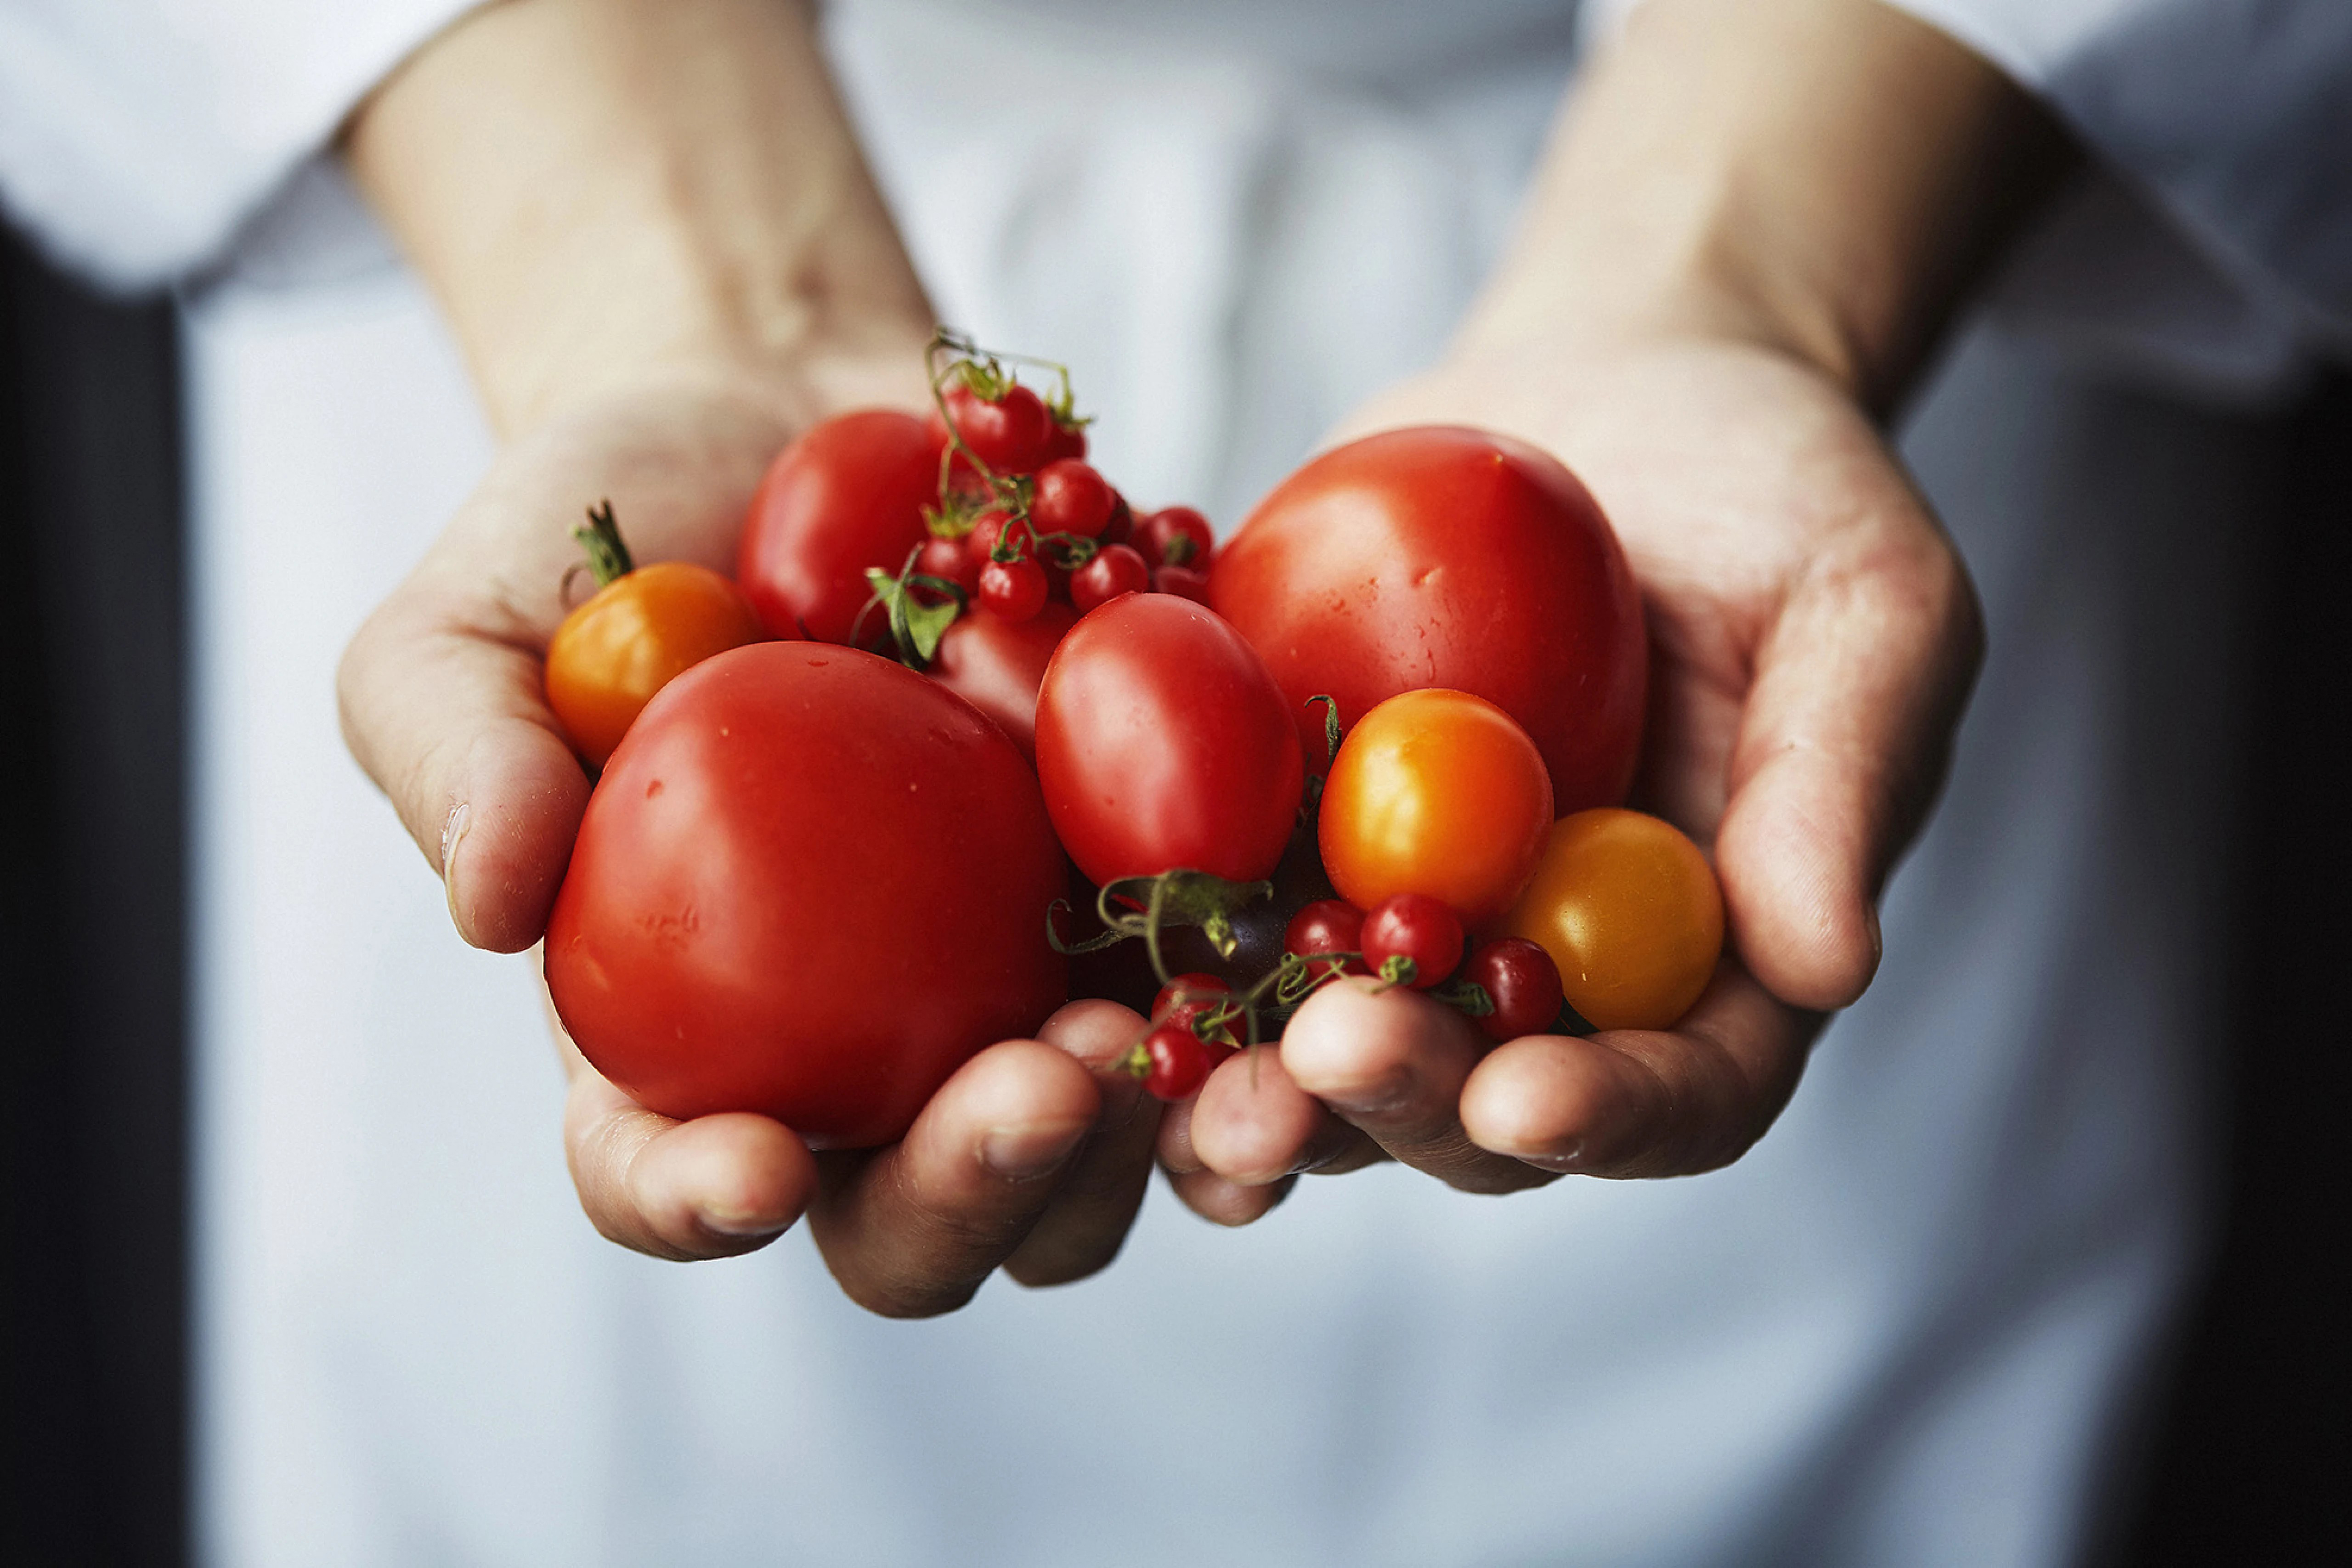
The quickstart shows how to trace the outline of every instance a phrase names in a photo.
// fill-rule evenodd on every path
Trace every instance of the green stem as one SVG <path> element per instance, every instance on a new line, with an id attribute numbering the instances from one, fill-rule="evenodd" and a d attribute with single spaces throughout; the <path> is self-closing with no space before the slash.
<path id="1" fill-rule="evenodd" d="M 605 499 L 588 510 L 589 526 L 576 528 L 572 531 L 587 553 L 589 565 L 599 590 L 634 570 L 634 561 L 620 534 L 610 501 Z"/>

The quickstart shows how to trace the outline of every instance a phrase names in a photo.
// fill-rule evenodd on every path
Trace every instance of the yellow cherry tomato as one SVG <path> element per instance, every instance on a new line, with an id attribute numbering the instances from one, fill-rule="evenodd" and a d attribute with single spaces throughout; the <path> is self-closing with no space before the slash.
<path id="1" fill-rule="evenodd" d="M 595 528 L 580 530 L 604 586 L 566 617 L 549 643 L 545 670 L 546 697 L 578 752 L 592 765 L 601 768 L 646 704 L 662 686 L 694 664 L 728 649 L 766 638 L 767 632 L 734 581 L 709 568 L 678 560 L 633 567 L 606 507 L 595 517 Z"/>
<path id="2" fill-rule="evenodd" d="M 1703 852 L 1680 831 L 1658 818 L 1618 808 L 1572 813 L 1552 825 L 1534 876 L 1494 935 L 1520 936 L 1538 943 L 1555 959 L 1570 1007 L 1598 1029 L 1666 1029 L 1681 1019 L 1706 988 L 1720 953 L 1725 921 L 1720 889 Z"/>
<path id="3" fill-rule="evenodd" d="M 1535 870 L 1553 813 L 1552 787 L 1540 753 L 1524 729 L 1496 704 L 1454 689 L 1427 689 L 1402 693 L 1375 706 L 1356 723 L 1331 765 L 1321 802 L 1318 838 L 1325 866 L 1337 890 L 1360 910 L 1369 910 L 1397 893 L 1423 894 L 1444 902 L 1469 926 L 1477 927 L 1508 909 Z"/>

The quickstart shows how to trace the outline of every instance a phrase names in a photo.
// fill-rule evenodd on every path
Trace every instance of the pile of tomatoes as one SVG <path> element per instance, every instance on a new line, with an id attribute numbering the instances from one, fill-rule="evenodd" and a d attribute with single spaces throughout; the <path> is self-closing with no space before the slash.
<path id="1" fill-rule="evenodd" d="M 1598 507 L 1557 460 L 1516 440 L 1456 427 L 1389 431 L 1321 455 L 1274 490 L 1223 549 L 1191 507 L 1138 514 L 1092 465 L 1065 372 L 1044 397 L 993 357 L 944 335 L 933 347 L 933 413 L 854 412 L 813 427 L 777 457 L 746 517 L 736 578 L 675 562 L 632 569 L 608 509 L 583 531 L 600 586 L 549 645 L 548 699 L 598 779 L 549 928 L 546 975 L 559 1012 L 586 1056 L 644 1104 L 677 1116 L 737 1108 L 773 1113 L 819 1145 L 860 1146 L 895 1138 L 946 1076 L 985 1043 L 1031 1032 L 1070 995 L 1114 995 L 1150 1017 L 1128 1064 L 1162 1099 L 1192 1094 L 1223 1056 L 1271 1037 L 1312 991 L 1352 974 L 1459 1007 L 1497 1040 L 1557 1030 L 1670 1027 L 1706 987 L 1722 946 L 1722 904 L 1704 853 L 1665 821 L 1622 809 L 1640 746 L 1647 645 L 1633 577 Z"/>

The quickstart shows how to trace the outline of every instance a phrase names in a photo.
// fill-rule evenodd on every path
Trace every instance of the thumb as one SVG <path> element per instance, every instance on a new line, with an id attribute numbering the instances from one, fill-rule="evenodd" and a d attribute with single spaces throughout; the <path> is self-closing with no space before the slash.
<path id="1" fill-rule="evenodd" d="M 525 949 L 542 934 L 591 791 L 588 780 L 543 700 L 540 636 L 526 627 L 499 625 L 489 608 L 412 578 L 372 615 L 347 649 L 339 671 L 338 692 L 343 732 L 353 755 L 391 800 L 415 841 L 443 878 L 453 921 L 468 944 L 503 953 Z"/>
<path id="2" fill-rule="evenodd" d="M 1731 790 L 1715 844 L 1732 933 L 1746 966 L 1773 996 L 1794 1007 L 1825 1011 L 1852 1004 L 1868 985 L 1881 955 L 1875 902 L 1887 873 L 1923 821 L 1948 765 L 1950 741 L 1982 656 L 1982 617 L 1964 568 L 1935 524 L 1916 506 L 1834 555 L 1818 558 L 1791 587 L 1760 648 L 1731 764 Z"/>

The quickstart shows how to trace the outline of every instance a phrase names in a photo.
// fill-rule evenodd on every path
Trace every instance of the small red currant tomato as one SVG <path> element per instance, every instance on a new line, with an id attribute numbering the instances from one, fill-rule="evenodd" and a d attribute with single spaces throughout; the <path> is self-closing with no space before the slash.
<path id="1" fill-rule="evenodd" d="M 1129 546 L 1114 544 L 1100 549 L 1092 559 L 1070 575 L 1071 601 L 1083 613 L 1126 592 L 1147 591 L 1150 585 L 1150 570 L 1139 552 Z"/>
<path id="2" fill-rule="evenodd" d="M 1391 896 L 1365 914 L 1360 937 L 1365 964 L 1378 976 L 1419 989 L 1431 988 L 1444 980 L 1461 962 L 1465 940 L 1459 918 L 1441 901 L 1424 894 L 1406 893 Z"/>
<path id="3" fill-rule="evenodd" d="M 1049 593 L 1045 572 L 1034 559 L 1026 558 L 1010 562 L 991 560 L 979 574 L 976 595 L 979 603 L 1008 622 L 1020 622 L 1032 619 L 1044 608 Z"/>
<path id="4" fill-rule="evenodd" d="M 1209 520 L 1195 508 L 1181 506 L 1163 508 L 1139 523 L 1136 539 L 1149 561 L 1155 566 L 1177 566 L 1204 570 L 1209 561 L 1214 541 Z"/>
<path id="5" fill-rule="evenodd" d="M 1056 416 L 1047 440 L 1045 456 L 1047 464 L 1066 459 L 1084 459 L 1087 453 L 1087 437 L 1082 425 L 1076 423 L 1064 423 Z"/>
<path id="6" fill-rule="evenodd" d="M 1209 585 L 1206 574 L 1189 567 L 1164 565 L 1154 570 L 1152 575 L 1154 591 L 1176 595 L 1204 604 L 1209 602 Z"/>
<path id="7" fill-rule="evenodd" d="M 964 540 L 934 537 L 925 541 L 917 554 L 915 567 L 916 573 L 955 582 L 969 595 L 976 585 L 979 569 L 972 561 Z"/>
<path id="8" fill-rule="evenodd" d="M 1037 473 L 1030 513 L 1034 527 L 1043 533 L 1063 532 L 1088 538 L 1097 537 L 1111 519 L 1111 489 L 1094 468 L 1080 460 L 1066 458 L 1048 464 Z"/>
<path id="9" fill-rule="evenodd" d="M 945 392 L 948 417 L 967 447 L 999 476 L 1032 473 L 1046 460 L 1047 449 L 1055 426 L 1051 413 L 1034 392 L 1015 382 L 993 402 L 983 400 L 968 386 L 960 383 Z"/>
<path id="10" fill-rule="evenodd" d="M 1360 953 L 1363 921 L 1362 914 L 1341 899 L 1317 900 L 1303 906 L 1286 926 L 1284 944 L 1286 952 L 1310 959 L 1320 954 Z M 1343 973 L 1362 974 L 1370 973 L 1360 959 L 1352 958 L 1311 967 L 1318 982 Z"/>
<path id="11" fill-rule="evenodd" d="M 1143 1043 L 1149 1064 L 1143 1079 L 1146 1091 L 1164 1102 L 1181 1101 L 1199 1092 L 1213 1066 L 1208 1049 L 1188 1029 L 1164 1023 L 1153 1029 Z"/>
<path id="12" fill-rule="evenodd" d="M 1485 1032 L 1498 1042 L 1554 1030 L 1565 998 L 1558 967 L 1544 948 L 1524 938 L 1506 937 L 1483 945 L 1471 956 L 1464 971 L 1464 978 L 1483 988 L 1494 1004 L 1494 1011 L 1475 1020 Z"/>
<path id="13" fill-rule="evenodd" d="M 1132 542 L 1135 528 L 1134 516 L 1125 498 L 1114 488 L 1110 491 L 1112 506 L 1108 520 L 1103 531 L 1097 537 L 1104 544 Z"/>
<path id="14" fill-rule="evenodd" d="M 1156 995 L 1150 1016 L 1155 1024 L 1170 1024 L 1193 1032 L 1199 1038 L 1196 1021 L 1201 1015 L 1223 1004 L 1232 995 L 1229 983 L 1213 975 L 1195 972 L 1180 975 Z M 1213 1061 L 1221 1061 L 1239 1046 L 1236 1024 L 1229 1019 L 1218 1028 L 1223 1040 L 1207 1040 Z"/>
<path id="15" fill-rule="evenodd" d="M 964 544 L 975 580 L 979 573 L 988 563 L 1009 518 L 1006 513 L 995 509 L 982 514 L 970 533 L 965 538 Z"/>

